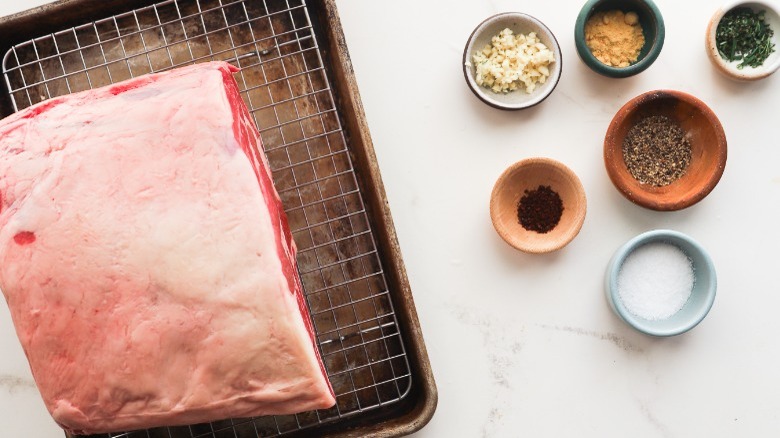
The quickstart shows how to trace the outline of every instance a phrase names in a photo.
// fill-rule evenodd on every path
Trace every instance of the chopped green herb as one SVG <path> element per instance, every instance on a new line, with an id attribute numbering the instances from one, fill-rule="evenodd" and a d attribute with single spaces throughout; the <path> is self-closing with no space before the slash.
<path id="1" fill-rule="evenodd" d="M 721 56 L 728 61 L 741 61 L 737 66 L 740 70 L 746 66 L 753 67 L 758 67 L 775 51 L 772 39 L 774 32 L 765 20 L 765 11 L 755 12 L 745 6 L 733 9 L 726 13 L 719 23 L 716 30 L 716 45 Z"/>

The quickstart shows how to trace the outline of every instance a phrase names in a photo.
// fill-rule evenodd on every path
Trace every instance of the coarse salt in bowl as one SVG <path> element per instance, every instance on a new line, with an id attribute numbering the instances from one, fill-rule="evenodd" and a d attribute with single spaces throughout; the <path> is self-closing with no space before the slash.
<path id="1" fill-rule="evenodd" d="M 634 237 L 617 250 L 608 264 L 605 280 L 605 290 L 608 303 L 617 316 L 631 327 L 645 334 L 661 337 L 675 336 L 690 330 L 701 322 L 708 313 L 714 302 L 717 286 L 716 274 L 713 262 L 702 246 L 690 237 L 680 232 L 669 230 L 652 230 Z M 647 293 L 652 289 L 636 283 L 652 277 L 656 274 L 675 277 L 656 280 L 654 284 L 660 283 L 673 288 L 683 287 L 689 279 L 683 274 L 686 269 L 690 270 L 693 284 L 689 294 L 682 294 L 678 291 L 661 291 L 658 296 L 642 298 L 631 294 L 638 292 Z M 670 245 L 672 250 L 665 253 L 660 247 Z M 675 252 L 681 252 L 686 258 L 676 259 Z M 670 266 L 676 261 L 680 261 L 681 266 Z M 621 287 L 632 290 L 621 292 Z M 645 272 L 637 264 L 644 265 Z M 622 272 L 628 268 L 632 272 Z M 644 248 L 645 255 L 640 254 Z"/>

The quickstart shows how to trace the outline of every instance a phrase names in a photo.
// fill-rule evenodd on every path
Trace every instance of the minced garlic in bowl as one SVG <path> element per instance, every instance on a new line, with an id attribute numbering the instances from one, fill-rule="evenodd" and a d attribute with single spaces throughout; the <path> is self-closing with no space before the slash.
<path id="1" fill-rule="evenodd" d="M 532 93 L 538 84 L 543 84 L 550 75 L 549 67 L 555 60 L 554 53 L 543 44 L 534 32 L 515 35 L 511 29 L 506 28 L 497 35 L 492 37 L 491 43 L 473 54 L 472 59 L 475 69 L 475 80 L 478 85 L 490 89 L 496 93 L 508 93 L 522 87 L 528 94 Z"/>
<path id="2" fill-rule="evenodd" d="M 535 106 L 546 100 L 556 88 L 562 73 L 562 59 L 560 47 L 554 34 L 544 23 L 527 14 L 516 12 L 506 12 L 491 16 L 479 23 L 468 38 L 463 51 L 462 66 L 464 78 L 468 87 L 479 100 L 492 107 L 503 110 L 521 110 Z"/>

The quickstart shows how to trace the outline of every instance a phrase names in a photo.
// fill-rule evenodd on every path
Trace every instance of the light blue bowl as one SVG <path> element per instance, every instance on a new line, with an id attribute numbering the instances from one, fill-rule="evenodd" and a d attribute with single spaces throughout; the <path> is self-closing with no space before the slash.
<path id="1" fill-rule="evenodd" d="M 663 337 L 679 335 L 691 329 L 701 322 L 708 313 L 714 302 L 717 286 L 716 272 L 712 260 L 702 246 L 685 234 L 670 230 L 652 230 L 639 235 L 630 240 L 617 250 L 610 261 L 606 271 L 605 285 L 606 297 L 612 309 L 622 320 L 635 329 L 643 333 L 654 336 Z M 626 258 L 636 249 L 646 244 L 655 242 L 661 242 L 675 245 L 687 255 L 692 263 L 694 271 L 694 285 L 690 298 L 679 311 L 666 319 L 656 320 L 644 319 L 629 312 L 622 302 L 618 292 L 617 283 L 618 274 Z"/>

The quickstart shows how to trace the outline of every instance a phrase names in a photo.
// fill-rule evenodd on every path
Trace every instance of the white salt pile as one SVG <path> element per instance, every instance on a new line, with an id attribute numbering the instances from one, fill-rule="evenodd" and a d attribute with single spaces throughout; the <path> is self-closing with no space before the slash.
<path id="1" fill-rule="evenodd" d="M 643 245 L 637 249 L 626 258 L 618 274 L 617 280 L 618 292 L 623 303 L 629 312 L 639 317 L 650 320 L 664 319 L 678 312 L 684 305 L 690 297 L 694 283 L 694 273 L 692 263 L 685 253 L 676 246 L 668 243 L 657 242 Z"/>

